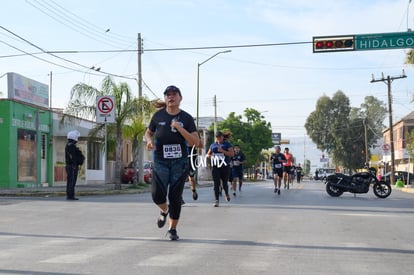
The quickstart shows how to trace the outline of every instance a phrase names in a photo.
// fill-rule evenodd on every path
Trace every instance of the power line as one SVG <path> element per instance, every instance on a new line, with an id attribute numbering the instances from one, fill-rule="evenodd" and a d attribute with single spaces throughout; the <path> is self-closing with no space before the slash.
<path id="1" fill-rule="evenodd" d="M 314 42 L 310 41 L 306 41 L 302 42 L 292 42 L 272 43 L 256 44 L 234 45 L 213 46 L 195 47 L 185 47 L 169 48 L 147 49 L 144 50 L 148 52 L 165 51 L 178 51 L 195 50 L 199 50 L 220 49 L 226 49 L 239 48 L 260 47 L 281 46 L 296 45 L 307 44 L 311 44 Z"/>
<path id="2" fill-rule="evenodd" d="M 45 1 L 40 2 L 37 0 L 30 1 L 26 0 L 26 4 L 27 3 L 44 14 L 63 25 L 73 30 L 74 31 L 79 33 L 88 38 L 100 42 L 98 43 L 103 43 L 113 47 L 119 47 L 119 41 L 113 41 L 113 43 L 109 42 L 110 38 L 103 34 L 106 32 L 102 31 L 102 35 L 100 32 L 92 31 L 87 27 L 85 27 L 85 24 L 75 19 L 77 18 L 69 17 L 55 8 L 56 7 L 51 7 L 51 5 Z M 36 5 L 31 2 L 35 2 L 39 5 Z"/>
<path id="3" fill-rule="evenodd" d="M 260 62 L 256 62 L 229 58 L 232 60 L 243 63 L 248 63 L 256 65 L 273 67 L 282 68 L 308 70 L 334 70 L 338 71 L 355 70 L 372 70 L 378 67 L 346 67 L 342 68 L 330 67 L 317 67 L 299 66 L 279 65 L 271 64 Z M 57 50 L 42 52 L 34 52 L 29 55 L 35 55 L 47 53 L 50 54 L 76 54 L 99 53 L 123 53 L 138 52 L 138 49 L 124 49 L 120 50 Z M 148 49 L 144 51 L 148 52 L 155 51 L 195 50 L 200 50 L 209 49 L 213 47 L 186 47 L 184 48 L 176 48 L 154 49 Z M 261 44 L 258 45 L 218 46 L 214 46 L 214 48 L 221 49 L 227 47 L 260 47 Z M 0 55 L 0 58 L 7 58 L 24 56 L 27 54 L 14 54 L 10 55 Z M 382 68 L 401 68 L 401 66 L 386 66 Z M 273 46 L 277 46 L 279 44 L 274 42 Z M 271 44 L 262 44 L 264 47 Z M 300 42 L 292 42 L 292 44 L 297 43 L 302 43 Z"/>
<path id="4" fill-rule="evenodd" d="M 220 49 L 243 48 L 260 47 L 283 46 L 293 45 L 306 44 L 310 44 L 313 42 L 311 41 L 307 42 L 291 42 L 275 43 L 255 44 L 233 45 L 206 46 L 200 47 L 186 47 L 164 48 L 146 49 L 143 51 L 148 52 L 171 51 L 178 51 L 201 50 Z M 71 50 L 51 51 L 48 53 L 65 54 L 71 54 L 92 53 L 108 53 L 137 52 L 137 49 L 125 49 L 121 50 Z"/>
<path id="5" fill-rule="evenodd" d="M 66 59 L 56 55 L 57 54 L 50 53 L 46 51 L 40 47 L 31 42 L 15 33 L 2 26 L 0 26 L 0 28 L 11 34 L 16 37 L 30 45 L 38 49 L 44 53 L 64 61 L 78 66 L 88 70 L 92 70 L 93 69 L 88 66 L 86 66 L 77 62 L 71 61 L 73 60 Z M 135 80 L 135 78 L 127 77 L 124 76 L 111 73 L 96 69 L 96 70 L 93 71 L 99 71 L 99 73 L 116 77 L 127 79 Z M 63 67 L 68 69 L 69 67 L 58 65 L 55 63 L 52 64 Z M 25 51 L 19 50 L 23 52 Z M 44 59 L 40 59 L 43 60 L 44 62 Z M 32 55 L 31 55 L 31 56 L 35 57 Z"/>
<path id="6" fill-rule="evenodd" d="M 0 40 L 0 42 L 10 47 L 33 57 L 47 63 L 57 66 L 74 71 L 76 71 L 81 72 L 81 71 L 76 69 L 59 64 L 56 63 L 42 58 L 31 54 L 12 45 L 4 41 Z"/>
<path id="7" fill-rule="evenodd" d="M 33 0 L 37 3 L 45 8 L 48 12 L 38 9 L 46 14 L 66 26 L 80 33 L 89 38 L 104 44 L 110 45 L 117 48 L 122 41 L 124 41 L 125 48 L 128 48 L 136 42 L 130 38 L 125 39 L 126 36 L 122 36 L 111 32 L 109 28 L 102 28 L 84 19 L 52 0 L 44 1 L 46 0 Z M 104 60 L 99 62 L 99 63 L 107 61 L 107 60 L 115 57 L 115 55 Z M 30 5 L 34 6 L 31 2 Z M 69 24 L 65 24 L 66 21 Z M 117 37 L 111 37 L 115 35 Z"/>
<path id="8" fill-rule="evenodd" d="M 90 27 L 91 26 L 95 29 L 96 33 L 100 34 L 104 31 L 108 36 L 112 35 L 118 37 L 116 38 L 117 40 L 116 41 L 122 40 L 129 44 L 131 44 L 131 42 L 135 43 L 135 38 L 133 38 L 115 33 L 108 28 L 102 28 L 96 25 L 89 21 L 88 21 L 69 10 L 60 5 L 55 1 L 51 0 L 48 0 L 51 2 L 56 6 L 61 9 L 65 12 L 70 14 L 73 16 L 72 19 L 71 17 L 72 21 L 74 17 L 77 18 L 80 23 L 86 27 Z M 43 0 L 44 4 L 48 2 Z"/>
<path id="9" fill-rule="evenodd" d="M 142 80 L 142 81 L 144 85 L 152 94 L 156 99 L 159 99 L 159 96 L 154 93 L 152 89 L 148 86 L 144 80 Z"/>

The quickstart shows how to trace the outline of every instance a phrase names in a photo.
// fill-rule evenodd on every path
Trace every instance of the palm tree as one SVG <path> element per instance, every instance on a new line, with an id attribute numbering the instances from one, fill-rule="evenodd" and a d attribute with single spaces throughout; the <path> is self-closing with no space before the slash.
<path id="1" fill-rule="evenodd" d="M 412 49 L 407 53 L 406 58 L 404 63 L 407 64 L 414 64 L 414 49 Z M 413 102 L 414 100 L 414 96 L 412 100 Z"/>
<path id="2" fill-rule="evenodd" d="M 133 161 L 133 168 L 135 172 L 137 169 L 137 162 L 139 154 L 143 153 L 139 151 L 142 149 L 143 142 L 142 142 L 144 134 L 146 130 L 146 123 L 155 110 L 153 104 L 146 98 L 142 97 L 135 100 L 135 105 L 137 109 L 135 111 L 136 115 L 124 126 L 123 131 L 123 136 L 131 140 L 132 141 Z M 139 182 L 143 181 L 143 173 L 139 173 L 140 177 Z M 139 163 L 139 171 L 143 171 L 142 163 Z M 134 184 L 137 179 L 135 174 L 133 180 Z"/>
<path id="3" fill-rule="evenodd" d="M 65 110 L 65 114 L 71 115 L 88 119 L 94 119 L 96 115 L 96 100 L 97 96 L 115 96 L 115 122 L 112 126 L 111 123 L 108 128 L 108 136 L 112 137 L 116 140 L 115 159 L 115 175 L 117 179 L 115 189 L 121 189 L 121 181 L 120 176 L 122 172 L 121 155 L 123 139 L 122 132 L 123 127 L 128 120 L 131 119 L 138 114 L 136 101 L 132 97 L 130 89 L 127 84 L 122 82 L 117 86 L 109 76 L 108 76 L 103 79 L 101 90 L 99 90 L 91 86 L 84 83 L 76 84 L 72 89 L 69 103 Z M 92 135 L 102 130 L 105 124 L 101 124 L 91 132 Z"/>
<path id="4" fill-rule="evenodd" d="M 405 62 L 405 64 L 414 64 L 414 49 L 412 49 L 407 53 L 406 57 Z"/>

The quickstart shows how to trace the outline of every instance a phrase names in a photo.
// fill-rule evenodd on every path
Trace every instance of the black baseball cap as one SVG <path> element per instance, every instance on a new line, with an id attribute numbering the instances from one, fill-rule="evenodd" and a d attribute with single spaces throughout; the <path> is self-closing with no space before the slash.
<path id="1" fill-rule="evenodd" d="M 175 92 L 179 94 L 181 97 L 181 92 L 179 88 L 173 85 L 168 86 L 165 90 L 164 93 L 165 96 L 168 92 Z"/>

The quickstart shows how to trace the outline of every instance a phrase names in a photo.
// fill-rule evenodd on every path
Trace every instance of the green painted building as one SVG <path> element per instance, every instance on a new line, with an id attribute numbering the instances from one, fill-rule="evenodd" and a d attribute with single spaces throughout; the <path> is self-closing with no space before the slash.
<path id="1" fill-rule="evenodd" d="M 113 167 L 107 169 L 106 156 L 102 146 L 103 136 L 99 139 L 92 141 L 87 141 L 90 130 L 96 127 L 97 122 L 75 117 L 66 116 L 67 120 L 63 119 L 63 110 L 51 108 L 48 85 L 12 72 L 7 74 L 7 98 L 0 98 L 0 188 L 9 188 L 44 187 L 65 184 L 66 180 L 65 161 L 65 146 L 67 142 L 67 132 L 77 129 L 81 134 L 77 144 L 86 157 L 78 176 L 77 184 L 105 183 L 107 179 L 107 171 L 110 171 L 108 178 L 113 179 Z"/>
<path id="2" fill-rule="evenodd" d="M 0 184 L 0 188 L 33 187 L 38 187 L 53 184 L 53 160 L 51 138 L 51 133 L 52 115 L 48 108 L 44 108 L 12 99 L 0 99 Z"/>

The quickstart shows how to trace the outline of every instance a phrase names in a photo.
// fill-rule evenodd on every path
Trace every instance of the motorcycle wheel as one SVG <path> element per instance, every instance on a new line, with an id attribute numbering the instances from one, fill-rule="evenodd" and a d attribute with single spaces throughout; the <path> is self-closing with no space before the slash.
<path id="1" fill-rule="evenodd" d="M 374 184 L 373 187 L 373 191 L 376 196 L 380 198 L 384 198 L 388 197 L 391 193 L 392 191 L 391 186 L 390 184 L 383 181 L 381 181 L 379 182 Z"/>
<path id="2" fill-rule="evenodd" d="M 326 190 L 329 195 L 333 197 L 338 197 L 342 195 L 343 193 L 344 192 L 340 189 L 336 187 L 332 186 L 332 184 L 328 181 L 326 184 Z"/>

